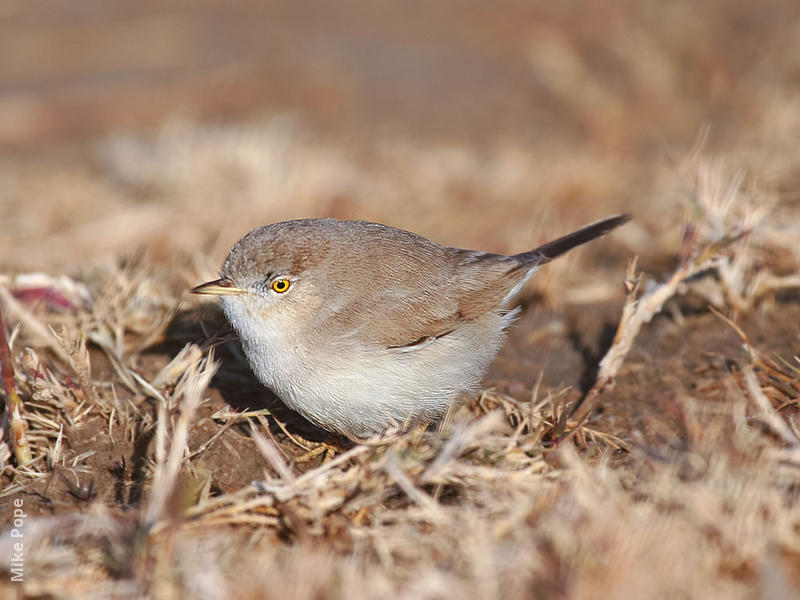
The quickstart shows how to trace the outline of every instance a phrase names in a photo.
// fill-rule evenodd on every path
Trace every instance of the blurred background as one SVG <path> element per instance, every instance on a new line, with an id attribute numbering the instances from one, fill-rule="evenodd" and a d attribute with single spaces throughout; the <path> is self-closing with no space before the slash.
<path id="1" fill-rule="evenodd" d="M 635 252 L 654 270 L 677 251 L 698 161 L 713 160 L 727 173 L 741 173 L 756 202 L 766 198 L 780 208 L 798 206 L 800 115 L 800 4 L 794 0 L 618 1 L 577 2 L 446 0 L 434 2 L 317 2 L 61 0 L 1 0 L 0 7 L 0 264 L 4 270 L 74 270 L 140 253 L 156 264 L 185 267 L 185 279 L 215 271 L 231 244 L 254 226 L 292 217 L 329 216 L 375 220 L 416 231 L 443 243 L 506 252 L 522 251 L 571 228 L 613 212 L 633 211 L 636 222 L 575 260 L 599 264 L 596 278 L 603 278 L 604 256 L 627 257 Z M 618 260 L 606 261 L 621 276 Z"/>

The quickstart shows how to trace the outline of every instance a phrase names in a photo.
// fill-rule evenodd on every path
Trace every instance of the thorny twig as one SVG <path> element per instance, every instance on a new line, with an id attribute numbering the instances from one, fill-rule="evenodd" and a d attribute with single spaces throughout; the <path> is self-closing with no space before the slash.
<path id="1" fill-rule="evenodd" d="M 691 250 L 696 231 L 693 224 L 688 224 L 684 232 L 682 252 L 680 266 L 667 281 L 652 288 L 639 297 L 641 274 L 636 272 L 636 258 L 630 262 L 625 282 L 625 301 L 622 314 L 613 343 L 600 363 L 596 381 L 584 398 L 573 407 L 570 416 L 578 422 L 567 435 L 561 437 L 566 424 L 565 418 L 555 435 L 562 441 L 572 436 L 588 419 L 596 405 L 598 398 L 607 388 L 612 387 L 624 361 L 632 347 L 634 340 L 644 324 L 650 322 L 668 300 L 678 293 L 680 286 L 699 273 L 715 267 L 722 250 L 750 233 L 750 230 L 744 230 L 708 244 L 695 254 Z"/>
<path id="2" fill-rule="evenodd" d="M 32 454 L 27 441 L 27 425 L 22 416 L 22 402 L 16 390 L 14 370 L 4 324 L 2 305 L 0 305 L 0 374 L 2 378 L 6 399 L 3 426 L 0 430 L 5 429 L 5 425 L 10 422 L 11 440 L 16 461 L 18 466 L 26 465 L 32 461 Z"/>

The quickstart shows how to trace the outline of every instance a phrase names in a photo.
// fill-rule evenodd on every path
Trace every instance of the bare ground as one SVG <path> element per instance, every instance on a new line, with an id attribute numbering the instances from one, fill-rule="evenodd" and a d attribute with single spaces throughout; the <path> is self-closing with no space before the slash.
<path id="1" fill-rule="evenodd" d="M 800 198 L 797 175 L 799 16 L 792 2 L 602 3 L 590 9 L 510 2 L 492 10 L 479 3 L 401 11 L 387 3 L 319 15 L 294 3 L 262 9 L 242 0 L 221 12 L 212 2 L 160 11 L 146 4 L 100 3 L 81 14 L 34 3 L 9 6 L 0 19 L 0 45 L 6 45 L 0 113 L 0 207 L 0 296 L 32 462 L 23 467 L 4 422 L 0 508 L 8 523 L 0 540 L 4 597 L 282 597 L 792 598 L 800 588 L 800 434 L 796 422 L 800 385 Z M 292 413 L 254 380 L 218 307 L 187 295 L 186 289 L 213 276 L 230 245 L 251 227 L 299 215 L 363 218 L 412 229 L 443 243 L 502 252 L 523 251 L 595 217 L 632 211 L 633 223 L 542 270 L 518 298 L 523 310 L 476 397 L 468 398 L 447 424 L 361 445 L 330 436 Z M 15 501 L 24 506 L 24 583 L 11 582 Z M 567 415 L 580 401 L 590 408 L 585 423 Z"/>
<path id="2" fill-rule="evenodd" d="M 732 378 L 739 364 L 747 360 L 737 333 L 715 315 L 705 312 L 682 317 L 680 325 L 665 316 L 640 336 L 612 390 L 600 405 L 591 426 L 602 432 L 635 441 L 653 452 L 686 444 L 688 435 L 680 421 L 679 398 L 692 393 L 707 399 L 719 398 L 721 381 Z M 328 434 L 288 410 L 254 378 L 235 343 L 232 350 L 219 351 L 220 365 L 208 389 L 208 400 L 198 412 L 187 443 L 191 449 L 205 449 L 192 463 L 195 470 L 208 474 L 214 493 L 229 493 L 244 487 L 263 476 L 264 459 L 255 449 L 243 422 L 222 432 L 212 415 L 230 409 L 241 411 L 267 409 L 292 432 L 309 441 L 324 442 Z M 520 402 L 528 402 L 536 384 L 563 391 L 562 399 L 573 401 L 581 397 L 581 386 L 594 381 L 596 366 L 613 337 L 613 313 L 610 309 L 606 320 L 601 307 L 588 315 L 580 314 L 572 331 L 554 332 L 551 323 L 556 318 L 550 313 L 545 333 L 535 309 L 526 311 L 511 331 L 509 338 L 487 376 L 485 385 Z M 139 506 L 148 478 L 146 463 L 152 452 L 153 430 L 127 436 L 125 428 L 112 426 L 99 414 L 78 426 L 65 428 L 66 450 L 71 456 L 93 453 L 82 463 L 88 470 L 71 481 L 56 472 L 14 495 L 7 495 L 0 505 L 7 511 L 13 496 L 26 498 L 26 510 L 34 515 L 81 509 L 86 499 L 75 493 L 75 487 L 92 490 L 92 499 L 122 507 Z M 797 332 L 786 324 L 800 322 L 800 305 L 789 300 L 765 314 L 738 323 L 762 352 L 789 357 L 798 345 Z M 203 344 L 205 335 L 195 322 L 186 327 L 184 318 L 197 316 L 179 315 L 173 325 L 176 331 L 160 344 L 145 348 L 137 363 L 140 374 L 147 380 L 153 379 L 186 343 Z M 102 351 L 90 352 L 94 377 L 101 382 L 114 379 L 113 369 Z M 291 460 L 307 454 L 301 446 L 294 444 L 277 424 L 269 428 Z M 298 473 L 320 465 L 323 454 L 297 466 Z M 155 420 L 154 400 L 141 407 Z M 351 446 L 344 439 L 336 441 L 343 449 Z"/>

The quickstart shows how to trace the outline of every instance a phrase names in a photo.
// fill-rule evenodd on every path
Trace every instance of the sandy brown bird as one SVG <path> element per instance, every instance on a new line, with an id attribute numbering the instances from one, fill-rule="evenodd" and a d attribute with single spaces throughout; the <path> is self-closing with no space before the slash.
<path id="1" fill-rule="evenodd" d="M 593 223 L 533 250 L 510 256 L 442 246 L 414 233 L 374 223 L 328 219 L 302 219 L 273 224 L 253 230 L 236 243 L 224 263 L 219 279 L 196 287 L 194 293 L 219 295 L 226 315 L 240 337 L 245 354 L 257 378 L 280 397 L 284 403 L 324 429 L 360 438 L 382 433 L 393 427 L 440 419 L 454 400 L 476 389 L 518 311 L 508 309 L 512 299 L 541 265 L 580 245 L 605 234 L 631 219 L 628 215 L 617 215 Z"/>

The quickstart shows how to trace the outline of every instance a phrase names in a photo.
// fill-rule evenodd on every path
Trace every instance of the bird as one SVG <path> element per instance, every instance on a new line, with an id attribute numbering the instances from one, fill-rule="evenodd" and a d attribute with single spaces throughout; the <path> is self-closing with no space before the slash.
<path id="1" fill-rule="evenodd" d="M 254 375 L 289 407 L 323 429 L 355 439 L 365 439 L 421 423 L 434 423 L 444 416 L 451 404 L 475 391 L 520 309 L 511 308 L 512 299 L 543 264 L 630 221 L 631 215 L 619 214 L 597 221 L 532 250 L 513 256 L 444 246 L 409 231 L 367 221 L 308 218 L 286 221 L 257 228 L 244 235 L 231 249 L 216 279 L 193 288 L 192 293 L 219 296 L 223 310 L 238 336 Z"/>

